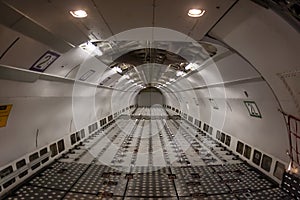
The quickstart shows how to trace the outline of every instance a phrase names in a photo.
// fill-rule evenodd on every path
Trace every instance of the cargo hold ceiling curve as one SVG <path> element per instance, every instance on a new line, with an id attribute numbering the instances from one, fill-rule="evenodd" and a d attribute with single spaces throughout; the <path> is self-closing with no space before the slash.
<path id="1" fill-rule="evenodd" d="M 88 46 L 93 45 L 92 51 L 97 58 L 108 67 L 103 73 L 99 79 L 100 85 L 110 86 L 112 82 L 117 82 L 118 78 L 124 77 L 132 83 L 137 83 L 143 86 L 153 86 L 160 87 L 170 81 L 173 82 L 179 78 L 184 76 L 191 72 L 196 70 L 203 62 L 209 62 L 209 58 L 217 57 L 229 50 L 225 48 L 208 42 L 187 42 L 165 41 L 161 42 L 155 41 L 148 44 L 153 48 L 145 48 L 143 47 L 148 46 L 146 42 L 140 41 L 92 41 L 94 42 L 82 44 L 80 47 L 86 51 L 90 51 Z M 153 80 L 149 77 L 151 73 L 156 80 Z M 96 52 L 101 52 L 100 54 Z"/>

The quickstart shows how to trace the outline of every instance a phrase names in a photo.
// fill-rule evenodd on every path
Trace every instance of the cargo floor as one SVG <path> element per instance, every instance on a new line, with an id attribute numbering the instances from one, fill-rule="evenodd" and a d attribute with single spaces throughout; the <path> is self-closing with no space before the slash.
<path id="1" fill-rule="evenodd" d="M 149 111 L 149 109 L 138 109 L 133 115 L 120 117 L 103 130 L 98 130 L 83 142 L 46 168 L 24 183 L 6 199 L 183 199 L 265 199 L 292 199 L 273 182 L 241 160 L 230 151 L 207 135 L 185 121 L 170 117 L 162 110 L 156 109 Z"/>

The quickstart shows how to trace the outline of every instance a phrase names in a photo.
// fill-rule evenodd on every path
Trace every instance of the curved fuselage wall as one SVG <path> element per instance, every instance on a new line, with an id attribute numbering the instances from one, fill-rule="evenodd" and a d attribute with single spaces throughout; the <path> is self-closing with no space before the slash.
<path id="1" fill-rule="evenodd" d="M 278 110 L 280 106 L 270 87 L 251 65 L 235 53 L 232 53 L 198 71 L 189 76 L 174 83 L 168 87 L 169 91 L 163 90 L 166 97 L 166 104 L 179 109 L 184 113 L 213 127 L 213 134 L 215 137 L 218 130 L 234 137 L 245 144 L 275 157 L 285 162 L 289 162 L 285 151 L 289 148 L 286 125 L 283 116 Z M 232 144 L 232 149 L 235 149 L 236 144 Z M 220 75 L 215 75 L 216 70 Z M 250 109 L 254 109 L 252 113 Z"/>
<path id="2" fill-rule="evenodd" d="M 86 95 L 73 95 L 73 84 L 52 82 L 53 81 L 38 80 L 32 83 L 21 82 L 8 80 L 0 80 L 0 91 L 1 89 L 0 104 L 2 105 L 13 104 L 6 127 L 1 127 L 0 132 L 1 137 L 0 144 L 1 148 L 0 155 L 0 166 L 3 166 L 10 162 L 51 143 L 65 136 L 84 128 L 93 122 L 99 121 L 101 118 L 112 114 L 111 99 L 113 90 L 100 88 L 96 89 L 92 87 L 85 86 L 84 91 L 90 90 L 94 96 Z M 114 103 L 114 109 L 117 110 L 116 105 Z M 79 112 L 80 116 L 74 116 Z M 118 107 L 121 109 L 122 105 Z"/>

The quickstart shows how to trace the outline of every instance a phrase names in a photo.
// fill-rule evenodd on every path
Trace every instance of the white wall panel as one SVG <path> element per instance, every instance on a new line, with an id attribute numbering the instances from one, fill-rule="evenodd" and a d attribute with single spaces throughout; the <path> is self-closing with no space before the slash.
<path id="1" fill-rule="evenodd" d="M 206 89 L 176 93 L 178 95 L 183 96 L 184 102 L 188 104 L 187 108 L 183 106 L 179 109 L 195 118 L 199 119 L 217 129 L 225 132 L 244 141 L 248 144 L 282 160 L 288 162 L 288 158 L 285 151 L 288 149 L 288 142 L 287 131 L 284 120 L 280 112 L 278 112 L 279 106 L 272 92 L 266 83 L 262 81 L 254 83 L 248 83 L 227 87 L 226 88 L 226 94 L 240 94 L 240 96 L 227 96 L 227 98 L 215 98 L 209 95 L 208 90 Z M 255 101 L 261 112 L 263 118 L 257 118 L 250 116 L 246 107 L 243 101 Z M 200 97 L 198 99 L 199 106 L 194 105 L 193 98 L 198 97 L 194 93 L 198 93 Z M 208 99 L 213 98 L 218 108 L 216 110 Z M 243 96 L 243 91 L 248 91 L 249 97 Z M 225 88 L 218 88 L 222 90 Z"/>
<path id="2" fill-rule="evenodd" d="M 291 26 L 282 18 L 270 9 L 266 9 L 250 1 L 239 1 L 236 5 L 215 27 L 210 33 L 210 35 L 224 42 L 236 50 L 252 63 L 272 87 L 285 111 L 291 114 L 300 116 L 299 98 L 296 103 L 288 90 L 288 89 L 280 79 L 280 73 L 289 72 L 299 70 L 299 65 L 300 59 L 299 55 L 300 49 L 300 41 L 299 32 Z M 293 84 L 288 86 L 293 90 L 297 92 L 298 85 Z M 297 109 L 294 108 L 298 105 Z"/>
<path id="3" fill-rule="evenodd" d="M 89 86 L 81 86 L 84 92 L 73 94 L 73 85 L 66 83 L 60 83 L 49 81 L 41 80 L 31 83 L 20 82 L 4 80 L 0 80 L 0 88 L 1 92 L 0 101 L 0 105 L 13 104 L 6 128 L 0 128 L 0 158 L 0 167 L 14 160 L 43 146 L 51 144 L 52 142 L 101 119 L 112 113 L 110 104 L 111 100 L 112 90 L 100 88 L 97 89 Z M 80 114 L 79 120 L 75 121 L 74 116 L 76 112 Z M 36 133 L 38 128 L 39 130 L 37 141 L 38 146 L 36 146 Z M 74 105 L 73 98 L 77 99 Z"/>

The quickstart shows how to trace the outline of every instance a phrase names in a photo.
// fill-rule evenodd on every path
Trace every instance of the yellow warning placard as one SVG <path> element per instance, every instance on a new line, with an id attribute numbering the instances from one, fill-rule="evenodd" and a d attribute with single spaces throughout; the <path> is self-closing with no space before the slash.
<path id="1" fill-rule="evenodd" d="M 12 105 L 0 105 L 0 127 L 4 127 L 6 126 L 9 115 L 12 108 Z"/>

